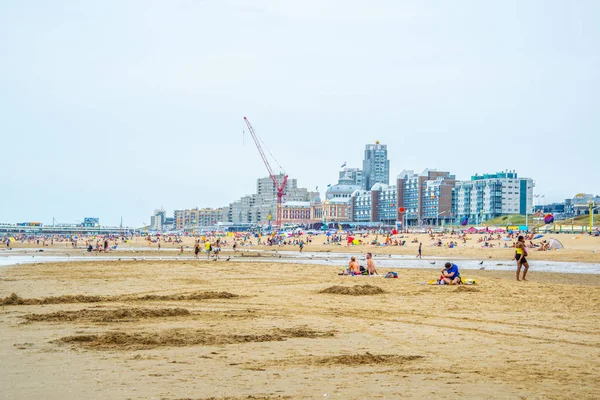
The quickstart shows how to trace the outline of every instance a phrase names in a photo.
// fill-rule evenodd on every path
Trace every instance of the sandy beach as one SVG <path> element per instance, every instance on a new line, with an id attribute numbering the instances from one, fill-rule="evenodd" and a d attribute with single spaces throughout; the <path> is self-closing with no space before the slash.
<path id="1" fill-rule="evenodd" d="M 0 269 L 0 311 L 1 351 L 0 382 L 4 399 L 303 399 L 326 398 L 354 399 L 383 398 L 592 399 L 600 397 L 600 327 L 596 309 L 600 301 L 600 275 L 537 273 L 532 269 L 528 282 L 515 282 L 513 273 L 501 271 L 465 271 L 462 276 L 479 280 L 479 286 L 431 286 L 422 283 L 439 276 L 439 270 L 400 270 L 400 279 L 337 276 L 338 270 L 329 266 L 233 262 L 196 260 L 164 261 L 98 261 L 18 265 Z"/>
<path id="2" fill-rule="evenodd" d="M 404 246 L 391 246 L 371 245 L 376 240 L 380 243 L 385 240 L 385 235 L 369 235 L 361 239 L 363 244 L 355 246 L 347 246 L 345 241 L 328 245 L 326 235 L 312 236 L 312 242 L 304 247 L 304 252 L 324 252 L 363 253 L 370 252 L 381 255 L 391 254 L 396 255 L 416 256 L 419 243 L 422 243 L 423 258 L 434 257 L 443 257 L 452 260 L 456 259 L 497 260 L 512 260 L 515 248 L 509 247 L 516 241 L 490 240 L 494 247 L 485 247 L 479 240 L 489 235 L 475 234 L 467 235 L 467 240 L 465 244 L 455 236 L 445 235 L 431 237 L 427 234 L 406 234 L 393 235 L 394 239 L 405 242 Z M 577 234 L 548 234 L 532 243 L 540 245 L 544 239 L 556 238 L 564 245 L 564 249 L 549 251 L 538 251 L 532 248 L 529 258 L 532 262 L 545 260 L 550 261 L 600 263 L 600 237 Z M 184 246 L 184 256 L 192 256 L 195 237 L 181 236 L 183 243 L 177 244 L 162 240 L 160 251 L 157 243 L 150 243 L 142 237 L 135 237 L 127 243 L 119 243 L 116 250 L 106 253 L 115 256 L 178 254 L 180 246 Z M 77 249 L 73 249 L 69 243 L 48 243 L 44 246 L 34 243 L 12 243 L 13 252 L 0 247 L 0 256 L 20 254 L 35 254 L 40 248 L 55 254 L 64 254 L 89 256 L 96 255 L 87 253 L 81 240 Z M 276 246 L 258 245 L 258 238 L 250 238 L 247 242 L 247 246 L 238 245 L 238 253 L 263 251 L 267 254 L 277 251 L 299 251 L 298 245 Z M 232 253 L 233 237 L 221 237 L 228 243 L 222 246 L 223 255 Z M 436 240 L 441 240 L 443 244 L 453 241 L 458 244 L 455 248 L 433 246 Z M 506 242 L 508 248 L 503 247 Z"/>

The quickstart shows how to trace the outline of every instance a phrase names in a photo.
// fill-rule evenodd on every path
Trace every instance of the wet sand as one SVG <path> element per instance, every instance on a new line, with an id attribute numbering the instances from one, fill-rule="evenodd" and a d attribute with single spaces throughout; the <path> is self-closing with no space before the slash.
<path id="1" fill-rule="evenodd" d="M 423 257 L 445 257 L 449 259 L 512 260 L 514 253 L 514 248 L 503 248 L 505 242 L 509 247 L 514 241 L 495 240 L 490 242 L 495 247 L 487 248 L 477 241 L 486 235 L 470 234 L 466 243 L 450 235 L 439 237 L 444 244 L 452 240 L 458 243 L 458 247 L 452 248 L 433 246 L 437 236 L 433 239 L 427 234 L 418 234 L 395 235 L 398 240 L 407 242 L 404 246 L 383 246 L 370 244 L 376 239 L 380 242 L 385 240 L 385 235 L 370 235 L 363 239 L 363 244 L 356 246 L 347 246 L 345 242 L 337 244 L 327 244 L 326 235 L 313 236 L 312 243 L 305 245 L 304 252 L 341 252 L 366 253 L 416 256 L 418 247 L 418 242 L 422 243 Z M 532 241 L 536 244 L 551 238 L 556 238 L 566 247 L 560 250 L 544 251 L 531 250 L 529 258 L 534 262 L 542 260 L 555 261 L 600 263 L 600 237 L 592 237 L 588 235 L 568 234 L 546 234 L 543 238 Z M 180 244 L 162 242 L 160 252 L 156 243 L 149 243 L 142 238 L 135 238 L 128 243 L 119 244 L 118 249 L 107 253 L 116 256 L 144 256 L 165 254 L 170 255 L 178 255 Z M 99 253 L 87 253 L 79 241 L 80 248 L 74 249 L 67 243 L 54 243 L 54 245 L 43 246 L 32 243 L 12 243 L 13 251 L 0 249 L 0 256 L 20 254 L 34 254 L 37 249 L 81 256 L 92 256 Z M 248 242 L 253 242 L 251 246 L 238 245 L 239 252 L 262 250 L 268 252 L 281 250 L 286 251 L 297 251 L 299 246 L 258 246 L 256 237 Z M 193 256 L 194 237 L 183 237 L 184 256 Z M 223 237 L 229 244 L 222 246 L 222 255 L 232 253 L 232 237 Z M 207 258 L 203 250 L 199 256 Z M 417 243 L 411 243 L 416 238 Z"/>
<path id="2" fill-rule="evenodd" d="M 596 316 L 600 299 L 600 275 L 537 273 L 532 269 L 529 282 L 515 282 L 513 273 L 501 271 L 463 271 L 465 277 L 479 280 L 479 286 L 444 287 L 421 284 L 438 276 L 440 270 L 400 270 L 400 279 L 337 276 L 338 270 L 330 266 L 206 261 L 99 261 L 95 262 L 47 263 L 6 267 L 0 270 L 0 357 L 0 382 L 4 398 L 69 399 L 157 399 L 336 398 L 350 399 L 383 398 L 490 398 L 591 399 L 600 397 L 600 324 Z"/>

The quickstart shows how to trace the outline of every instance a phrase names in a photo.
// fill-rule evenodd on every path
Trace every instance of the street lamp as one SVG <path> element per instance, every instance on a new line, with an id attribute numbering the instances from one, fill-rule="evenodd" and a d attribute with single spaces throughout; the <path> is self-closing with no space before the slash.
<path id="1" fill-rule="evenodd" d="M 417 215 L 417 213 L 413 210 L 406 210 L 406 212 L 404 214 L 404 225 L 403 227 L 406 232 L 407 230 L 407 217 L 409 214 L 413 214 Z"/>
<path id="2" fill-rule="evenodd" d="M 439 227 L 439 216 L 445 213 L 446 213 L 450 212 L 447 210 L 446 211 L 442 211 L 442 212 L 437 214 L 436 219 L 436 229 L 440 228 Z"/>

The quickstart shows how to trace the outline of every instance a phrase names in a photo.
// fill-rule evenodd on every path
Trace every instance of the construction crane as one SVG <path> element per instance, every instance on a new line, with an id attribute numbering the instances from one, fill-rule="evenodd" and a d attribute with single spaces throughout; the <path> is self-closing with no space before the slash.
<path id="1" fill-rule="evenodd" d="M 285 175 L 281 183 L 282 184 L 278 184 L 276 177 L 268 160 L 263 150 L 259 140 L 253 128 L 248 119 L 244 116 L 244 122 L 245 122 L 258 150 L 263 161 L 268 171 L 270 177 L 276 190 L 277 199 L 276 208 L 276 214 L 275 227 L 278 231 L 281 227 L 282 217 L 282 200 L 285 193 L 285 189 L 289 175 Z"/>

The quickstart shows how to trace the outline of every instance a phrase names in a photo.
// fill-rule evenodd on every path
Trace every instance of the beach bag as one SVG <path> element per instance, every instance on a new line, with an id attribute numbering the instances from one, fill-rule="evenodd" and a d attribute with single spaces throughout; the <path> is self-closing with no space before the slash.
<path id="1" fill-rule="evenodd" d="M 398 274 L 395 272 L 389 271 L 391 272 L 389 272 L 383 277 L 386 278 L 398 278 Z"/>

